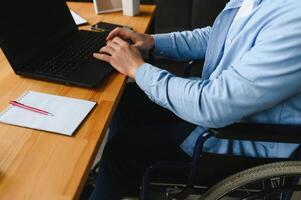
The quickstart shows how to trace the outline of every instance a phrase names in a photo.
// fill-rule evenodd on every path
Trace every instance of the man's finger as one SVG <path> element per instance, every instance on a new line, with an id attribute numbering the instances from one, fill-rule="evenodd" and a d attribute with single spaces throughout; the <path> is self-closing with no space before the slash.
<path id="1" fill-rule="evenodd" d="M 110 63 L 111 57 L 111 56 L 104 54 L 97 53 L 93 53 L 93 56 L 98 59 L 106 62 Z"/>
<path id="2" fill-rule="evenodd" d="M 112 41 L 120 45 L 124 45 L 129 44 L 127 42 L 123 40 L 119 37 L 115 37 Z"/>
<path id="3" fill-rule="evenodd" d="M 118 28 L 116 28 L 110 32 L 106 39 L 107 40 L 112 40 L 114 37 L 119 35 L 120 30 L 119 26 Z"/>
<path id="4" fill-rule="evenodd" d="M 118 46 L 121 46 L 117 43 L 112 41 L 108 41 L 107 44 L 107 46 L 109 46 L 115 50 L 118 49 Z"/>
<path id="5" fill-rule="evenodd" d="M 131 39 L 131 34 L 130 30 L 128 30 L 124 28 L 118 28 L 120 27 L 116 28 L 112 31 L 109 34 L 106 39 L 107 40 L 113 40 L 114 38 L 118 36 L 127 40 Z"/>
<path id="6" fill-rule="evenodd" d="M 114 48 L 113 48 L 110 46 L 106 46 L 102 47 L 99 51 L 100 53 L 104 53 L 112 55 L 114 52 L 115 51 Z"/>

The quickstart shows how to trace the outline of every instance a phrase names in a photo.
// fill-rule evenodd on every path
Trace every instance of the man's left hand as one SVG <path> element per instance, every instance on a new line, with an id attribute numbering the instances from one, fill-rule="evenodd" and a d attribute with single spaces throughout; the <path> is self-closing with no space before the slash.
<path id="1" fill-rule="evenodd" d="M 125 41 L 118 37 L 115 37 L 112 41 L 108 41 L 106 46 L 100 49 L 99 52 L 93 54 L 94 57 L 101 60 L 105 61 L 111 64 L 116 70 L 125 75 L 129 77 L 134 79 L 136 74 L 137 69 L 144 63 L 144 61 L 138 49 L 129 44 Z"/>

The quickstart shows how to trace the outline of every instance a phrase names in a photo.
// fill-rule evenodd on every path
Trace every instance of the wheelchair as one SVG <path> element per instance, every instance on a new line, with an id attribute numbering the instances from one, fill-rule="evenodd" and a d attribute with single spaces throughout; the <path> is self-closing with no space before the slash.
<path id="1" fill-rule="evenodd" d="M 202 148 L 205 141 L 211 137 L 214 137 L 222 139 L 270 142 L 293 143 L 301 144 L 301 126 L 297 125 L 254 124 L 244 123 L 238 123 L 223 128 L 211 129 L 206 133 L 199 136 L 193 154 L 191 162 L 187 163 L 181 162 L 161 161 L 148 168 L 144 174 L 140 199 L 145 200 L 151 200 L 150 191 L 158 191 L 163 192 L 165 200 L 183 200 L 191 195 L 198 194 L 198 200 L 234 200 L 238 199 L 247 200 L 297 200 L 301 199 L 301 148 L 300 146 L 290 158 L 250 158 L 238 156 L 212 154 L 202 152 Z M 214 161 L 218 161 L 218 163 L 224 163 L 233 161 L 237 164 L 227 166 L 223 164 L 215 165 L 221 172 L 210 170 L 210 164 L 214 165 Z M 168 176 L 173 176 L 176 174 L 183 174 L 183 176 L 171 184 Z"/>

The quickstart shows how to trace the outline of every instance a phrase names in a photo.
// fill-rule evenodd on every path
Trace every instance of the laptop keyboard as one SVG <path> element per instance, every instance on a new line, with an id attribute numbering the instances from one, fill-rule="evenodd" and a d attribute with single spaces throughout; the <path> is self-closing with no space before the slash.
<path id="1" fill-rule="evenodd" d="M 36 72 L 44 74 L 54 74 L 57 76 L 63 76 L 77 70 L 81 63 L 90 57 L 91 57 L 94 52 L 98 51 L 101 47 L 105 45 L 107 33 L 95 33 L 93 32 L 89 33 L 85 32 L 82 35 L 80 31 L 79 34 L 74 38 L 66 45 L 64 45 L 62 50 L 57 53 L 53 54 L 47 58 L 45 60 L 41 66 L 36 69 Z"/>

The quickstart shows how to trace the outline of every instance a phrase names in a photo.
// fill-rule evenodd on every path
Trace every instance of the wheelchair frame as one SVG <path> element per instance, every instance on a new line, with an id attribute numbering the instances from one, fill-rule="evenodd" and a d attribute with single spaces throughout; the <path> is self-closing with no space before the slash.
<path id="1" fill-rule="evenodd" d="M 140 199 L 143 200 L 149 200 L 150 186 L 150 174 L 155 171 L 159 169 L 189 169 L 189 175 L 186 183 L 184 189 L 173 197 L 174 200 L 181 200 L 186 198 L 190 195 L 195 193 L 196 187 L 196 180 L 198 173 L 198 169 L 201 158 L 202 160 L 203 154 L 202 150 L 204 144 L 209 137 L 214 137 L 222 139 L 239 140 L 259 141 L 268 142 L 298 143 L 301 144 L 301 126 L 295 125 L 286 125 L 264 124 L 237 123 L 223 128 L 215 129 L 211 129 L 207 132 L 199 136 L 196 143 L 191 162 L 179 162 L 161 161 L 149 167 L 145 172 L 142 182 L 142 189 Z M 295 156 L 301 159 L 301 145 L 296 152 L 299 154 Z"/>

